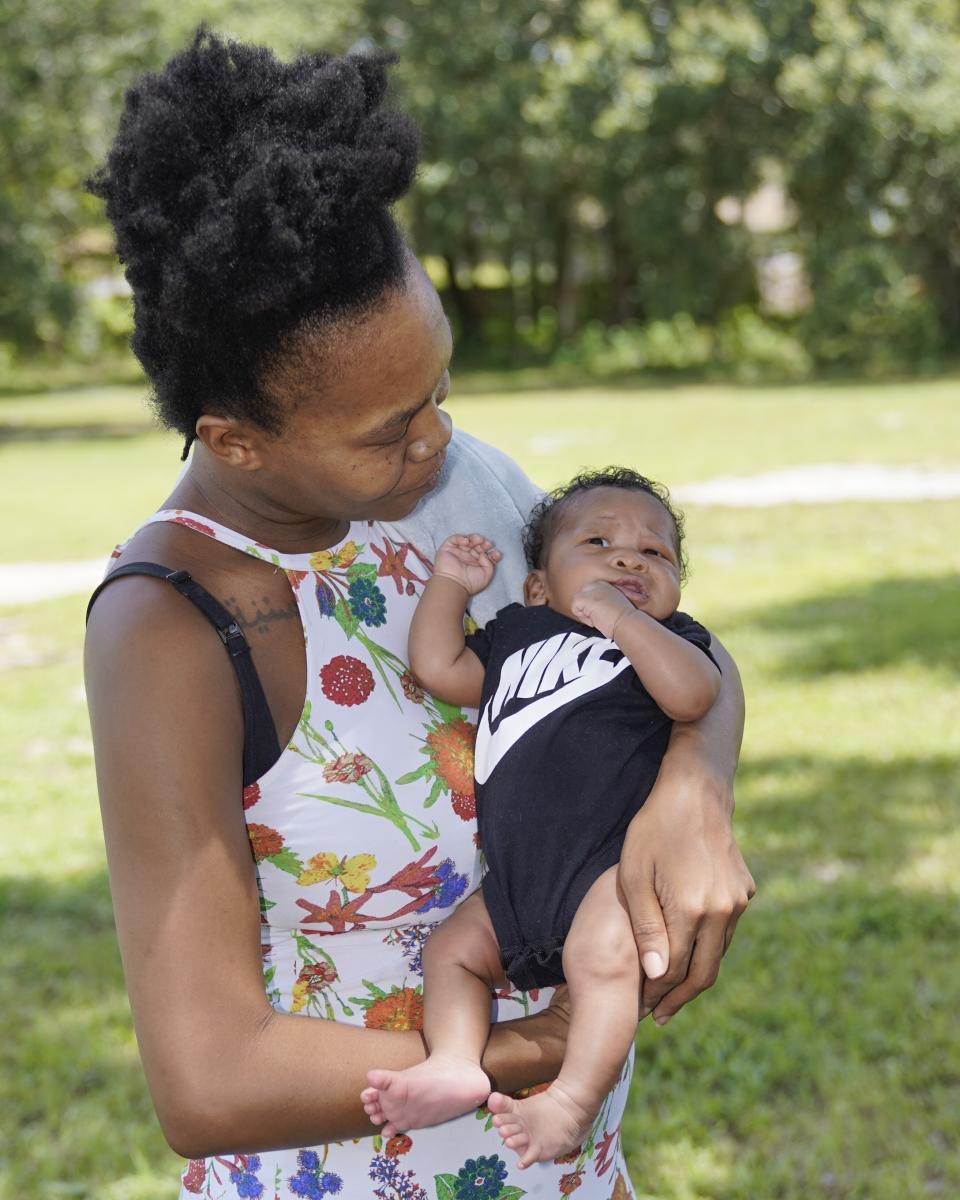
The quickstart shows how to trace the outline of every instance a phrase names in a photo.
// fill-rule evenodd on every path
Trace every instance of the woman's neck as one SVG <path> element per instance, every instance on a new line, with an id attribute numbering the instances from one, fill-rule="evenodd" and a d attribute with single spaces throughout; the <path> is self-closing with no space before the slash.
<path id="1" fill-rule="evenodd" d="M 306 516 L 292 512 L 266 498 L 254 488 L 242 486 L 245 481 L 234 478 L 243 473 L 230 471 L 228 480 L 223 478 L 223 468 L 211 462 L 209 454 L 201 444 L 195 444 L 188 467 L 162 507 L 184 509 L 212 519 L 224 526 L 248 537 L 253 541 L 283 553 L 313 552 L 334 545 L 346 536 L 350 523 L 343 518 Z"/>

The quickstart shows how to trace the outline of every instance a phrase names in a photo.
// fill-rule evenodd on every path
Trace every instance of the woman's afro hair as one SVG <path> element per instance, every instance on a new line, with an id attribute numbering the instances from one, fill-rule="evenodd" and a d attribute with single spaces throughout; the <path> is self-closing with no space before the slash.
<path id="1" fill-rule="evenodd" d="M 601 469 L 582 471 L 569 481 L 548 493 L 532 511 L 528 522 L 523 531 L 523 545 L 528 564 L 532 570 L 545 566 L 551 542 L 561 524 L 564 506 L 575 498 L 598 488 L 619 488 L 647 493 L 659 501 L 671 517 L 675 531 L 675 541 L 681 582 L 687 578 L 688 562 L 684 547 L 684 515 L 673 504 L 666 487 L 629 468 L 617 466 L 609 466 Z"/>
<path id="2" fill-rule="evenodd" d="M 404 279 L 404 243 L 388 209 L 411 185 L 417 162 L 417 133 L 410 118 L 381 108 L 392 55 L 381 52 L 336 56 L 313 52 L 283 64 L 266 48 L 227 42 L 201 27 L 188 48 L 171 59 L 161 71 L 142 76 L 128 92 L 116 139 L 102 168 L 89 180 L 90 191 L 104 199 L 134 298 L 134 350 L 153 384 L 155 406 L 162 421 L 192 440 L 196 420 L 205 410 L 246 418 L 271 431 L 279 428 L 276 404 L 261 388 L 263 374 L 287 337 L 308 319 L 318 326 L 364 311 Z"/>

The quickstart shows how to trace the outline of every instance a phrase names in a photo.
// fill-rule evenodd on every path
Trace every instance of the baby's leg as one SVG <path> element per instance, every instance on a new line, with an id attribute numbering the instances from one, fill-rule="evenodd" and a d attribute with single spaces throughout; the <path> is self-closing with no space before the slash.
<path id="1" fill-rule="evenodd" d="M 568 983 L 571 1013 L 566 1049 L 560 1075 L 545 1091 L 519 1101 L 495 1092 L 486 1101 L 505 1144 L 518 1153 L 520 1168 L 570 1152 L 584 1140 L 605 1096 L 617 1081 L 634 1038 L 639 1018 L 639 960 L 628 914 L 618 892 L 616 866 L 597 878 L 580 904 L 563 949 L 563 969 Z"/>
<path id="2" fill-rule="evenodd" d="M 366 1075 L 370 1086 L 361 1093 L 366 1112 L 375 1124 L 383 1124 L 383 1135 L 437 1124 L 482 1105 L 490 1091 L 489 1080 L 479 1063 L 490 1029 L 491 989 L 504 981 L 497 942 L 481 893 L 477 891 L 432 933 L 424 948 L 424 1034 L 430 1056 L 422 1063 L 403 1071 L 373 1070 Z"/>

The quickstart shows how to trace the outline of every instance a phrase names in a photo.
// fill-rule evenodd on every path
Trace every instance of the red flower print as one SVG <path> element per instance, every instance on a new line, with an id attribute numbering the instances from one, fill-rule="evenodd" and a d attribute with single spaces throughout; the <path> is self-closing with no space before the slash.
<path id="1" fill-rule="evenodd" d="M 405 564 L 406 555 L 411 549 L 410 543 L 401 543 L 396 549 L 385 539 L 383 551 L 371 542 L 370 549 L 381 560 L 377 573 L 378 577 L 391 577 L 399 594 L 406 590 L 408 594 L 413 594 L 414 590 L 413 584 L 426 582 L 412 572 Z"/>
<path id="2" fill-rule="evenodd" d="M 247 830 L 255 859 L 258 863 L 271 856 L 279 853 L 283 848 L 284 840 L 281 834 L 268 826 L 254 823 L 248 823 Z"/>
<path id="3" fill-rule="evenodd" d="M 422 1028 L 423 1010 L 422 995 L 413 988 L 405 987 L 396 990 L 374 1001 L 364 1012 L 364 1023 L 369 1028 L 402 1031 L 418 1030 Z"/>
<path id="4" fill-rule="evenodd" d="M 557 1157 L 552 1161 L 558 1165 L 566 1165 L 575 1162 L 582 1150 L 582 1146 L 578 1146 L 569 1153 Z"/>
<path id="5" fill-rule="evenodd" d="M 401 685 L 405 698 L 409 701 L 416 704 L 420 704 L 424 703 L 425 695 L 424 691 L 417 683 L 414 677 L 409 671 L 405 671 L 400 678 Z"/>
<path id="6" fill-rule="evenodd" d="M 216 539 L 216 534 L 213 528 L 207 525 L 201 523 L 191 518 L 178 516 L 172 519 L 171 523 L 179 524 L 205 534 Z"/>
<path id="7" fill-rule="evenodd" d="M 610 1200 L 630 1200 L 629 1194 L 625 1180 L 622 1173 L 618 1172 L 613 1193 Z"/>
<path id="8" fill-rule="evenodd" d="M 391 1158 L 395 1158 L 408 1152 L 412 1147 L 413 1143 L 411 1138 L 405 1134 L 398 1134 L 389 1138 L 386 1144 L 385 1151 L 386 1157 Z"/>
<path id="9" fill-rule="evenodd" d="M 367 755 L 360 753 L 345 753 L 323 767 L 323 774 L 326 782 L 355 783 L 372 769 L 373 764 Z"/>
<path id="10" fill-rule="evenodd" d="M 184 1189 L 193 1194 L 200 1195 L 205 1183 L 206 1167 L 204 1160 L 197 1159 L 190 1161 L 182 1180 Z"/>
<path id="11" fill-rule="evenodd" d="M 285 572 L 292 589 L 296 595 L 299 591 L 300 585 L 309 573 L 309 572 L 301 570 L 289 569 Z"/>
<path id="12" fill-rule="evenodd" d="M 476 726 L 462 718 L 443 724 L 427 733 L 426 742 L 437 773 L 453 792 L 473 797 L 473 754 Z"/>
<path id="13" fill-rule="evenodd" d="M 318 989 L 323 985 L 335 982 L 337 978 L 337 971 L 331 964 L 324 962 L 304 966 L 300 973 L 299 978 L 308 982 L 311 990 Z"/>
<path id="14" fill-rule="evenodd" d="M 453 792 L 451 795 L 451 802 L 453 810 L 463 821 L 470 821 L 476 818 L 476 807 L 475 798 L 472 791 L 468 794 Z"/>
<path id="15" fill-rule="evenodd" d="M 261 794 L 259 784 L 253 783 L 243 788 L 243 806 L 244 810 L 249 809 L 259 801 Z"/>
<path id="16" fill-rule="evenodd" d="M 562 1176 L 559 1182 L 559 1188 L 562 1195 L 569 1195 L 579 1188 L 582 1184 L 583 1170 L 582 1168 L 574 1172 Z"/>
<path id="17" fill-rule="evenodd" d="M 331 659 L 320 671 L 321 684 L 324 695 L 335 703 L 345 706 L 359 705 L 365 701 L 374 689 L 375 681 L 372 672 L 361 660 L 348 655 L 339 655 Z"/>
<path id="18" fill-rule="evenodd" d="M 612 1167 L 614 1161 L 613 1152 L 616 1146 L 619 1129 L 619 1125 L 611 1132 L 605 1131 L 603 1136 L 596 1144 L 597 1156 L 594 1168 L 597 1175 L 601 1176 Z"/>

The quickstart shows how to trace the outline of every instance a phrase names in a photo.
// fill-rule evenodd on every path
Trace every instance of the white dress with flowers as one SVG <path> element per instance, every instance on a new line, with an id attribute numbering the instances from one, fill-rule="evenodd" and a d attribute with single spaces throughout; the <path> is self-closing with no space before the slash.
<path id="1" fill-rule="evenodd" d="M 474 713 L 441 702 L 418 688 L 406 666 L 409 621 L 432 565 L 412 544 L 397 542 L 377 523 L 355 523 L 341 543 L 313 554 L 280 554 L 194 513 L 163 510 L 150 520 L 180 523 L 285 570 L 296 597 L 307 647 L 307 695 L 297 730 L 273 767 L 243 792 L 243 803 L 260 889 L 265 989 L 277 1011 L 381 1029 L 410 1030 L 422 1024 L 422 947 L 432 928 L 478 885 L 480 875 L 472 776 Z M 577 1200 L 628 1200 L 632 1195 L 621 1154 L 619 1129 L 630 1076 L 626 1068 L 580 1151 L 558 1162 L 519 1171 L 484 1109 L 431 1129 L 384 1139 L 372 1130 L 369 1138 L 270 1153 L 230 1154 L 189 1162 L 182 1178 L 181 1200 L 281 1200 L 289 1197 L 394 1200 L 509 1200 L 577 1194 Z M 502 992 L 494 1000 L 495 1018 L 510 1019 L 545 1006 L 549 994 Z M 306 1087 L 304 1080 L 290 1079 L 292 1092 Z"/>

